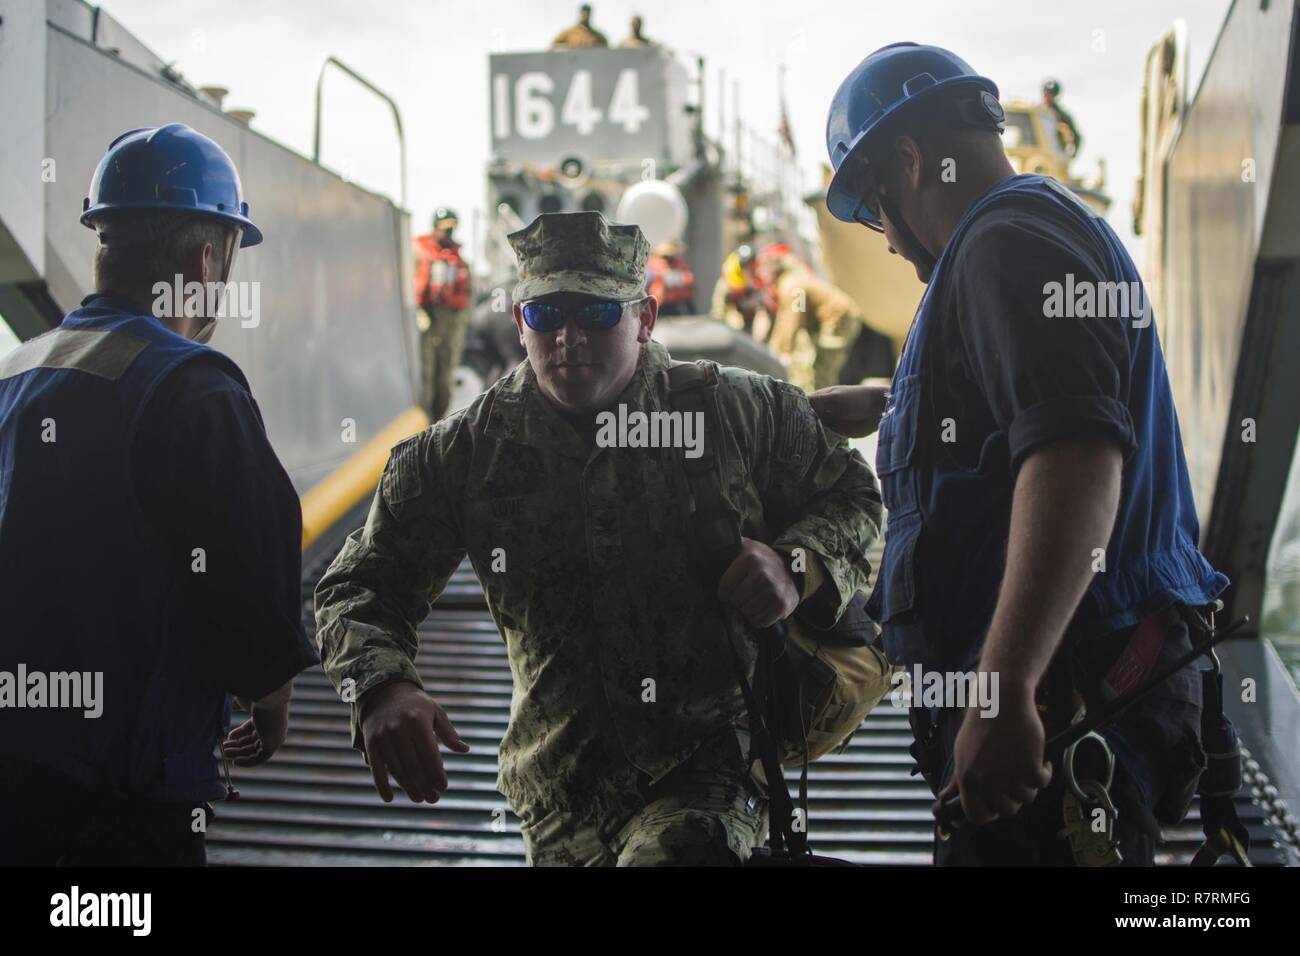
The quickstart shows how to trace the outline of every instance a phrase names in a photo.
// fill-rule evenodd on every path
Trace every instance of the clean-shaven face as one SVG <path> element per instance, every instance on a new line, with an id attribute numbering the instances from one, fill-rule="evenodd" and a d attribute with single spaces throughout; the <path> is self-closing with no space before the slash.
<path id="1" fill-rule="evenodd" d="M 543 395 L 563 412 L 574 413 L 598 410 L 608 406 L 627 385 L 635 372 L 641 344 L 649 341 L 657 314 L 657 303 L 653 297 L 645 297 L 638 303 L 626 305 L 617 324 L 607 329 L 583 329 L 571 313 L 565 313 L 563 326 L 553 331 L 541 332 L 528 326 L 524 319 L 522 302 L 514 304 L 514 317 L 531 366 Z M 576 293 L 555 293 L 531 301 L 555 305 L 564 311 L 600 299 Z"/>

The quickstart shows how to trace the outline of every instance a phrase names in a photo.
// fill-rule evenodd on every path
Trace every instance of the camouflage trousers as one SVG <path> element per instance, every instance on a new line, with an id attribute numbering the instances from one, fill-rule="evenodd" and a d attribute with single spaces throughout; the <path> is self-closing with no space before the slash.
<path id="1" fill-rule="evenodd" d="M 457 311 L 437 310 L 431 314 L 426 312 L 421 323 L 421 398 L 433 421 L 438 421 L 447 414 L 450 405 L 452 380 L 463 351 L 470 315 L 469 308 Z"/>
<path id="2" fill-rule="evenodd" d="M 735 734 L 705 744 L 683 764 L 656 783 L 627 796 L 624 810 L 594 821 L 579 811 L 555 810 L 539 813 L 520 808 L 527 861 L 533 866 L 739 866 L 748 859 L 754 846 L 762 844 L 767 827 L 767 803 L 745 764 Z"/>

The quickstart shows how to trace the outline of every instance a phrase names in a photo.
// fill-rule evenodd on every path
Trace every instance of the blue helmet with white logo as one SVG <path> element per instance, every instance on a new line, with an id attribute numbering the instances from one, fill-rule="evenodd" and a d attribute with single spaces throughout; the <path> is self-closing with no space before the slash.
<path id="1" fill-rule="evenodd" d="M 154 210 L 185 213 L 221 220 L 242 231 L 240 246 L 253 246 L 263 241 L 262 233 L 248 217 L 249 206 L 243 199 L 238 173 L 230 157 L 211 139 L 183 124 L 175 123 L 160 127 L 130 130 L 114 139 L 95 170 L 79 221 L 91 228 L 97 216 L 119 210 Z"/>
<path id="2" fill-rule="evenodd" d="M 905 131 L 905 123 L 946 103 L 956 103 L 960 108 L 953 115 L 961 124 L 1000 130 L 1004 114 L 998 101 L 998 88 L 993 81 L 974 72 L 971 67 L 953 53 L 939 47 L 903 42 L 886 46 L 870 54 L 843 80 L 832 101 L 827 122 L 827 146 L 834 173 L 826 197 L 829 212 L 842 221 L 877 225 L 879 217 L 862 203 L 860 183 L 868 171 L 872 152 L 884 143 L 883 133 Z"/>

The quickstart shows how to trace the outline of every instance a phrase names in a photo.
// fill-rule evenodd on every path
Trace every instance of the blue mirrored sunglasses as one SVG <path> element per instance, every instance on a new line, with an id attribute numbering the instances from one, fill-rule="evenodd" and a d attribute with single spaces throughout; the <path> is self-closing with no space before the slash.
<path id="1" fill-rule="evenodd" d="M 602 300 L 588 302 L 564 308 L 551 303 L 539 302 L 527 302 L 522 305 L 522 313 L 526 324 L 536 332 L 553 332 L 562 327 L 567 316 L 572 316 L 577 325 L 584 330 L 606 330 L 618 324 L 625 308 L 624 302 Z"/>

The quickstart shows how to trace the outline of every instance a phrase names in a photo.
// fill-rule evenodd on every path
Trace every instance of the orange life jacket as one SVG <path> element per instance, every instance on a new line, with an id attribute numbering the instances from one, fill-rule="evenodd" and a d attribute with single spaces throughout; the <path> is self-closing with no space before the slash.
<path id="1" fill-rule="evenodd" d="M 651 255 L 647 260 L 646 270 L 647 280 L 647 292 L 658 300 L 661 312 L 665 307 L 678 306 L 690 306 L 694 302 L 695 282 L 694 275 L 684 257 L 679 256 L 667 257 Z"/>
<path id="2" fill-rule="evenodd" d="M 460 245 L 454 242 L 444 247 L 433 235 L 422 235 L 415 237 L 416 266 L 414 280 L 416 301 L 421 306 L 432 309 L 460 310 L 468 307 L 470 278 L 468 266 L 460 255 Z"/>

